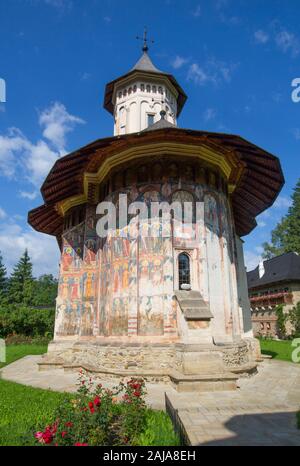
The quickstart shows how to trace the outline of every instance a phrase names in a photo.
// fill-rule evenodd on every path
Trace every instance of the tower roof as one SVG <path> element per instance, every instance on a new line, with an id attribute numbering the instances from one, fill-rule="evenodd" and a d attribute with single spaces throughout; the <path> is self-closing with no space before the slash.
<path id="1" fill-rule="evenodd" d="M 144 75 L 148 73 L 150 78 L 151 76 L 158 77 L 167 78 L 177 91 L 177 116 L 179 116 L 184 105 L 187 99 L 187 97 L 185 93 L 173 75 L 164 72 L 158 69 L 153 63 L 148 53 L 148 48 L 144 46 L 142 56 L 131 70 L 125 74 L 108 83 L 105 88 L 104 101 L 103 105 L 106 110 L 112 114 L 114 113 L 114 105 L 113 101 L 114 95 L 114 90 L 116 85 L 123 80 L 140 73 Z"/>
<path id="2" fill-rule="evenodd" d="M 143 51 L 143 54 L 135 65 L 132 69 L 133 70 L 158 73 L 164 74 L 163 72 L 156 68 L 149 56 L 150 55 L 146 52 L 148 51 Z"/>

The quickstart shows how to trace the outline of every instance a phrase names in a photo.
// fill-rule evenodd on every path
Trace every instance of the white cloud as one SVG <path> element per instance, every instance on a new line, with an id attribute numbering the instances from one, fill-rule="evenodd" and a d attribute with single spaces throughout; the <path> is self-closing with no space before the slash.
<path id="1" fill-rule="evenodd" d="M 0 219 L 4 219 L 6 216 L 7 215 L 3 208 L 0 207 Z"/>
<path id="2" fill-rule="evenodd" d="M 291 198 L 284 196 L 279 196 L 274 203 L 272 207 L 276 209 L 286 209 L 290 207 L 292 203 L 292 202 Z"/>
<path id="3" fill-rule="evenodd" d="M 29 228 L 23 230 L 12 218 L 8 222 L 0 223 L 0 250 L 3 256 L 8 272 L 9 274 L 17 262 L 27 248 L 33 264 L 33 272 L 35 276 L 47 273 L 51 273 L 56 276 L 58 275 L 59 253 L 59 248 L 55 238 L 47 235 L 43 235 Z"/>
<path id="4" fill-rule="evenodd" d="M 294 34 L 285 29 L 281 29 L 280 31 L 276 33 L 275 37 L 275 41 L 279 49 L 285 53 L 286 53 L 290 52 L 293 57 L 297 56 L 299 54 L 300 50 L 300 42 L 298 37 Z"/>
<path id="5" fill-rule="evenodd" d="M 262 220 L 258 220 L 257 222 L 257 226 L 260 228 L 262 228 L 266 226 L 268 224 Z"/>
<path id="6" fill-rule="evenodd" d="M 56 101 L 53 105 L 46 109 L 40 114 L 39 119 L 39 124 L 44 127 L 43 134 L 44 137 L 49 140 L 52 145 L 61 153 L 65 153 L 66 137 L 67 133 L 73 130 L 75 125 L 85 123 L 82 119 L 71 114 L 67 112 L 66 107 L 62 104 Z"/>
<path id="7" fill-rule="evenodd" d="M 0 135 L 0 175 L 10 178 L 14 176 L 16 165 L 16 159 L 15 154 L 25 150 L 28 146 L 26 139 L 20 131 L 15 128 L 10 128 L 8 132 L 7 136 Z"/>
<path id="8" fill-rule="evenodd" d="M 202 13 L 201 6 L 199 5 L 197 5 L 195 9 L 192 11 L 192 15 L 196 18 L 200 17 Z"/>
<path id="9" fill-rule="evenodd" d="M 188 70 L 187 79 L 194 81 L 195 84 L 201 85 L 205 85 L 209 83 L 216 85 L 219 85 L 225 82 L 228 83 L 231 81 L 233 73 L 237 66 L 236 64 L 228 63 L 216 59 L 213 57 L 205 62 L 203 66 L 200 66 L 196 63 L 191 64 Z"/>
<path id="10" fill-rule="evenodd" d="M 187 58 L 182 57 L 178 55 L 174 59 L 171 64 L 174 69 L 178 69 L 180 68 L 188 62 L 190 60 Z"/>
<path id="11" fill-rule="evenodd" d="M 21 191 L 19 192 L 20 196 L 20 197 L 31 200 L 34 200 L 38 195 L 38 191 L 29 192 L 25 191 Z"/>
<path id="12" fill-rule="evenodd" d="M 216 117 L 217 113 L 217 111 L 213 108 L 207 108 L 204 113 L 203 116 L 203 117 L 206 122 L 212 120 Z"/>
<path id="13" fill-rule="evenodd" d="M 86 81 L 90 79 L 92 75 L 89 73 L 87 72 L 85 72 L 80 75 L 80 80 L 82 81 Z"/>
<path id="14" fill-rule="evenodd" d="M 298 128 L 294 128 L 296 129 L 292 130 L 292 132 L 296 140 L 300 140 L 300 129 Z"/>
<path id="15" fill-rule="evenodd" d="M 260 30 L 255 31 L 254 36 L 255 41 L 260 44 L 266 44 L 269 40 L 269 34 L 265 32 L 266 31 L 260 29 Z"/>
<path id="16" fill-rule="evenodd" d="M 39 118 L 40 125 L 43 129 L 43 135 L 48 141 L 41 139 L 33 144 L 18 128 L 13 128 L 9 129 L 7 135 L 0 135 L 0 175 L 10 178 L 22 175 L 28 181 L 38 187 L 49 171 L 56 160 L 58 158 L 66 153 L 66 137 L 69 132 L 73 130 L 75 125 L 83 122 L 83 120 L 68 113 L 64 105 L 57 102 L 50 107 L 40 113 Z"/>
<path id="17" fill-rule="evenodd" d="M 72 6 L 72 1 L 70 0 L 44 0 L 44 3 L 47 5 L 51 6 L 60 10 L 60 11 L 63 10 L 70 9 Z"/>
<path id="18" fill-rule="evenodd" d="M 210 81 L 210 78 L 203 69 L 196 63 L 194 63 L 190 65 L 188 72 L 187 78 L 188 80 L 192 80 L 195 84 L 203 85 Z"/>
<path id="19" fill-rule="evenodd" d="M 251 251 L 245 250 L 244 254 L 245 264 L 248 271 L 255 269 L 261 260 L 262 259 L 260 254 L 255 254 L 255 253 Z"/>

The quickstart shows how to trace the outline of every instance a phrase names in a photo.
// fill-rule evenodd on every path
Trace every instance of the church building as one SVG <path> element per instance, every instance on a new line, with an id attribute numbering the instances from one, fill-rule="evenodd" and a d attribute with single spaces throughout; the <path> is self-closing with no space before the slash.
<path id="1" fill-rule="evenodd" d="M 188 97 L 173 75 L 157 69 L 151 61 L 145 40 L 140 60 L 130 71 L 107 84 L 104 93 L 104 108 L 112 115 L 115 135 L 99 139 L 57 160 L 40 189 L 45 203 L 29 212 L 29 223 L 36 230 L 56 237 L 61 255 L 54 338 L 39 368 L 63 367 L 67 370 L 85 369 L 107 379 L 139 375 L 150 381 L 162 381 L 181 390 L 235 389 L 238 375 L 255 371 L 259 348 L 253 335 L 242 239 L 256 227 L 256 216 L 272 205 L 283 185 L 284 179 L 278 158 L 239 136 L 181 128 L 176 124 Z M 119 195 L 126 196 L 128 212 L 132 203 L 144 203 L 149 207 L 154 203 L 190 205 L 193 211 L 188 227 L 194 234 L 176 234 L 176 224 L 171 214 L 168 232 L 162 236 L 162 216 L 152 214 L 151 223 L 126 213 L 125 225 L 117 222 L 104 238 L 98 235 L 99 203 L 112 203 L 117 213 L 123 213 Z M 138 223 L 142 234 L 132 235 L 130 229 Z"/>

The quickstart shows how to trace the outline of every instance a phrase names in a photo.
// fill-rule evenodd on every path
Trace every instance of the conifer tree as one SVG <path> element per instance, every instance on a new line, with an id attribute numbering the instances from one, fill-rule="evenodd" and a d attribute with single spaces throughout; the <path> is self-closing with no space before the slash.
<path id="1" fill-rule="evenodd" d="M 300 255 L 300 179 L 299 179 L 292 195 L 292 204 L 289 209 L 287 215 L 283 217 L 281 221 L 277 225 L 271 234 L 271 243 L 263 243 L 264 252 L 263 256 L 266 260 L 278 255 L 289 252 L 296 252 Z"/>
<path id="2" fill-rule="evenodd" d="M 13 304 L 17 304 L 30 305 L 32 302 L 33 294 L 34 280 L 32 276 L 32 264 L 26 248 L 24 253 L 14 268 L 9 280 L 8 291 L 8 296 L 9 302 Z"/>
<path id="3" fill-rule="evenodd" d="M 3 263 L 3 259 L 1 253 L 0 254 L 0 305 L 4 303 L 7 293 L 7 274 L 6 269 Z"/>

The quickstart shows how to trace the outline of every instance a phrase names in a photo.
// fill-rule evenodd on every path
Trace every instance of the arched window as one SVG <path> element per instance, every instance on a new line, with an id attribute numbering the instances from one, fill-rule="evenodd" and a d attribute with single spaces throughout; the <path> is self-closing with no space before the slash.
<path id="1" fill-rule="evenodd" d="M 190 259 L 187 253 L 180 253 L 178 257 L 178 263 L 179 283 L 179 289 L 182 289 L 182 285 L 185 284 L 189 284 L 190 286 Z"/>
<path id="2" fill-rule="evenodd" d="M 141 90 L 142 92 L 146 89 L 145 88 L 144 84 L 141 84 Z"/>
<path id="3" fill-rule="evenodd" d="M 148 84 L 146 87 L 146 91 L 149 92 L 151 91 L 151 86 Z"/>
<path id="4" fill-rule="evenodd" d="M 156 91 L 156 87 L 154 84 L 152 87 L 152 92 L 155 93 L 156 93 L 157 89 Z"/>

